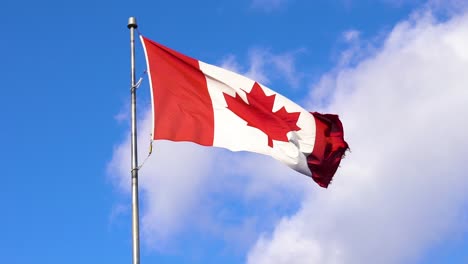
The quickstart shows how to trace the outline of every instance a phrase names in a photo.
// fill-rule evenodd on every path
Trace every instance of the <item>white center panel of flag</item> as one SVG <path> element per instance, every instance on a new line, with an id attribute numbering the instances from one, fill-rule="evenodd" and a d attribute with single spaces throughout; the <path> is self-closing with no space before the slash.
<path id="1" fill-rule="evenodd" d="M 309 175 L 311 174 L 310 170 L 307 165 L 307 156 L 312 152 L 315 141 L 315 119 L 310 113 L 283 96 L 262 85 L 260 85 L 266 96 L 275 95 L 272 112 L 275 112 L 284 107 L 288 113 L 296 112 L 300 112 L 299 118 L 296 124 L 300 129 L 297 131 L 291 131 L 287 133 L 288 141 L 283 141 L 273 140 L 273 146 L 268 146 L 268 137 L 264 132 L 257 128 L 247 125 L 247 121 L 244 120 L 229 109 L 224 94 L 234 97 L 238 94 L 244 102 L 248 103 L 247 93 L 250 93 L 255 82 L 252 80 L 243 76 L 203 62 L 199 61 L 200 70 L 205 73 L 208 91 L 213 105 L 214 117 L 214 135 L 213 146 L 221 147 L 229 149 L 233 151 L 249 151 L 269 155 L 285 163 L 290 167 L 302 173 Z"/>

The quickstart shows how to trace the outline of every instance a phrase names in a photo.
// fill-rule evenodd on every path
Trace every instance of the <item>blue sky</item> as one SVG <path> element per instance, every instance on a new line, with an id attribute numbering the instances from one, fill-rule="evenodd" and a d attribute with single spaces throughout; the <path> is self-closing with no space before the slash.
<path id="1" fill-rule="evenodd" d="M 200 60 L 232 69 L 256 79 L 310 109 L 339 113 L 342 117 L 352 150 L 348 155 L 333 185 L 327 190 L 321 190 L 308 179 L 265 157 L 206 148 L 182 143 L 156 142 L 155 152 L 141 171 L 142 263 L 464 263 L 468 262 L 466 150 L 468 142 L 463 135 L 468 129 L 462 116 L 468 116 L 468 96 L 466 86 L 468 13 L 463 1 L 362 1 L 344 0 L 322 1 L 272 0 L 210 1 L 139 1 L 132 4 L 122 1 L 7 1 L 0 10 L 4 30 L 0 48 L 3 85 L 0 110 L 3 123 L 0 135 L 3 149 L 0 153 L 3 175 L 0 205 L 2 209 L 0 250 L 4 263 L 130 263 L 131 255 L 128 131 L 129 77 L 129 34 L 126 24 L 129 16 L 136 16 L 142 34 Z M 146 78 L 138 92 L 141 162 L 148 145 L 149 82 Z M 141 47 L 137 42 L 137 76 L 146 68 Z"/>

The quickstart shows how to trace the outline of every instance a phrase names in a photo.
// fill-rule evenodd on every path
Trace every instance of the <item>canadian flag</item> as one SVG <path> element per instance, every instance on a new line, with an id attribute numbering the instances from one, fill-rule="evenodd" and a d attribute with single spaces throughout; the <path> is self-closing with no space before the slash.
<path id="1" fill-rule="evenodd" d="M 336 115 L 311 113 L 278 93 L 242 75 L 191 58 L 142 36 L 140 36 L 146 57 L 151 89 L 153 117 L 153 139 L 164 139 L 174 141 L 187 141 L 206 146 L 222 147 L 234 151 L 248 151 L 270 155 L 295 170 L 311 177 L 321 186 L 326 188 L 332 179 L 348 146 L 344 140 L 342 124 Z"/>

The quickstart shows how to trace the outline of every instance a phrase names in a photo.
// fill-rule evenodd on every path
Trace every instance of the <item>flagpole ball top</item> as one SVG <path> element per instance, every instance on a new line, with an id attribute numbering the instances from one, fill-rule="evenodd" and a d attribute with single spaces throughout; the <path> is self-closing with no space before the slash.
<path id="1" fill-rule="evenodd" d="M 136 18 L 134 17 L 129 17 L 128 21 L 128 25 L 126 26 L 130 29 L 131 28 L 135 28 L 139 27 L 137 25 Z"/>

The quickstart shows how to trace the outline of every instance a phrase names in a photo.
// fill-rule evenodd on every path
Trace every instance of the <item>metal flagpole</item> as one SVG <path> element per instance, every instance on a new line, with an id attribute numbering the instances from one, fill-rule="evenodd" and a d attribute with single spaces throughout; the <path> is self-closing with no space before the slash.
<path id="1" fill-rule="evenodd" d="M 135 70 L 135 47 L 134 32 L 137 27 L 136 17 L 130 17 L 127 26 L 130 31 L 131 62 L 131 176 L 132 206 L 132 248 L 133 264 L 140 264 L 139 231 L 139 220 L 138 185 L 138 170 L 137 147 L 137 138 L 136 115 L 136 93 Z"/>

